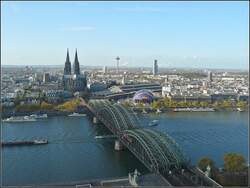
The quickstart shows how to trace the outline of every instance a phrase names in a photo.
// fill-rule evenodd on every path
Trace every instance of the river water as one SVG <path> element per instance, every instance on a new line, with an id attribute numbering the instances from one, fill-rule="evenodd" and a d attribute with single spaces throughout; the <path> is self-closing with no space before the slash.
<path id="1" fill-rule="evenodd" d="M 96 135 L 110 134 L 108 130 L 102 126 L 93 125 L 91 121 L 86 117 L 64 117 L 52 117 L 45 120 L 34 122 L 12 123 L 2 123 L 2 136 L 4 141 L 44 139 L 48 139 L 49 145 L 13 147 L 3 149 L 2 158 L 2 169 L 3 185 L 27 185 L 44 184 L 65 183 L 90 179 L 95 179 L 113 177 L 125 176 L 136 168 L 141 172 L 147 172 L 147 170 L 128 150 L 120 151 L 114 151 L 114 139 L 95 139 Z M 223 155 L 227 152 L 234 152 L 241 153 L 247 160 L 248 150 L 248 113 L 244 112 L 197 112 L 193 113 L 185 112 L 175 112 L 157 115 L 153 114 L 139 115 L 142 126 L 147 126 L 150 121 L 154 119 L 159 119 L 159 125 L 151 128 L 159 130 L 168 134 L 173 137 L 193 164 L 196 164 L 199 159 L 204 156 L 208 156 L 214 160 L 217 166 L 223 166 Z"/>

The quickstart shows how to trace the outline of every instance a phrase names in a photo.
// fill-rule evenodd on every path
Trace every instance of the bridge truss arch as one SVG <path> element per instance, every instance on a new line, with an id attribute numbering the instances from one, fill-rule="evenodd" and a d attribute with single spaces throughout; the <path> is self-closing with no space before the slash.
<path id="1" fill-rule="evenodd" d="M 109 101 L 105 100 L 90 100 L 89 105 L 95 113 L 95 115 L 112 133 L 117 135 L 120 141 L 152 172 L 164 174 L 169 172 L 169 170 L 181 169 L 183 167 L 187 165 L 187 160 L 184 155 L 177 143 L 167 134 L 161 132 L 154 129 L 144 128 L 141 126 L 137 117 L 133 112 L 127 109 L 123 106 L 119 104 L 113 104 Z"/>
<path id="2" fill-rule="evenodd" d="M 140 160 L 143 163 L 152 171 L 158 173 L 167 173 L 169 170 L 180 169 L 185 166 L 187 161 L 181 151 L 177 143 L 174 142 L 172 138 L 168 135 L 155 130 L 147 129 L 139 129 L 125 130 L 123 136 L 122 140 L 126 139 L 125 144 Z"/>

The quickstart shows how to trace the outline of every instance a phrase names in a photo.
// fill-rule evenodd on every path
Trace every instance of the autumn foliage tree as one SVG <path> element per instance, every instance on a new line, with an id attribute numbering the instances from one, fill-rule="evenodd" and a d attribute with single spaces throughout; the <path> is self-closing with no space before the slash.
<path id="1" fill-rule="evenodd" d="M 209 165 L 211 167 L 215 166 L 214 165 L 214 164 L 213 160 L 207 157 L 204 157 L 200 159 L 198 163 L 198 167 L 203 171 L 206 171 L 207 166 Z"/>
<path id="2" fill-rule="evenodd" d="M 239 154 L 235 153 L 228 153 L 224 155 L 224 170 L 230 172 L 238 172 L 244 170 L 246 166 L 246 162 L 243 156 Z"/>
<path id="3" fill-rule="evenodd" d="M 80 105 L 80 100 L 78 99 L 74 99 L 70 101 L 68 101 L 62 104 L 57 106 L 56 109 L 61 111 L 65 111 L 72 112 L 76 110 L 78 105 Z"/>
<path id="4" fill-rule="evenodd" d="M 54 106 L 51 104 L 47 103 L 43 101 L 41 104 L 41 110 L 53 110 Z"/>

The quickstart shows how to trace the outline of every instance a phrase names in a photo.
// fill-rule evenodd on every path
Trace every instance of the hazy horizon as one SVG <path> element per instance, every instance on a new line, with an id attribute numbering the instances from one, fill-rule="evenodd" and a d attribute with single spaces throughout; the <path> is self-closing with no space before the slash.
<path id="1" fill-rule="evenodd" d="M 1 16 L 1 55 L 1 65 L 42 65 L 63 66 L 65 61 L 67 48 L 69 48 L 71 63 L 74 59 L 75 48 L 78 48 L 78 55 L 81 66 L 116 66 L 116 56 L 120 56 L 120 66 L 135 67 L 152 67 L 154 59 L 158 60 L 159 67 L 169 68 L 224 69 L 249 70 L 249 18 L 248 2 L 1 2 L 2 9 Z"/>
<path id="2" fill-rule="evenodd" d="M 233 71 L 248 72 L 249 70 L 250 69 L 230 68 L 200 68 L 180 67 L 170 67 L 164 66 L 166 67 L 159 67 L 159 69 L 170 69 L 183 70 L 181 69 L 189 70 L 187 69 L 194 70 L 212 70 L 219 71 L 223 70 L 228 71 Z M 44 68 L 55 67 L 61 67 L 63 71 L 63 69 L 65 65 L 63 64 L 44 65 L 38 65 L 34 64 L 28 65 L 9 65 L 6 64 L 2 65 L 2 68 L 7 67 L 27 67 L 25 66 L 31 67 L 35 67 L 33 68 L 40 67 Z M 138 68 L 145 69 L 151 69 L 154 67 L 152 66 L 120 66 L 120 69 L 140 69 Z M 80 65 L 81 69 L 83 67 L 97 68 L 102 69 L 104 68 L 102 67 L 106 65 Z M 107 68 L 116 69 L 117 69 L 116 65 L 109 65 L 111 66 L 106 66 Z"/>

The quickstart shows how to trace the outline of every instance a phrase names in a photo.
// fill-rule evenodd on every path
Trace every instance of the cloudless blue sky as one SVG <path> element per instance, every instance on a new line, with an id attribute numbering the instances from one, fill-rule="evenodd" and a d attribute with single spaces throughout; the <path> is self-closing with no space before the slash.
<path id="1" fill-rule="evenodd" d="M 78 49 L 80 65 L 115 65 L 115 56 L 121 56 L 121 65 L 134 66 L 152 66 L 154 58 L 159 60 L 159 66 L 170 67 L 213 68 L 231 68 L 248 69 L 249 47 L 249 15 L 248 2 L 1 2 L 2 9 L 1 22 L 1 40 L 2 65 L 63 65 L 65 61 L 66 49 L 69 48 L 72 62 L 75 48 Z"/>

